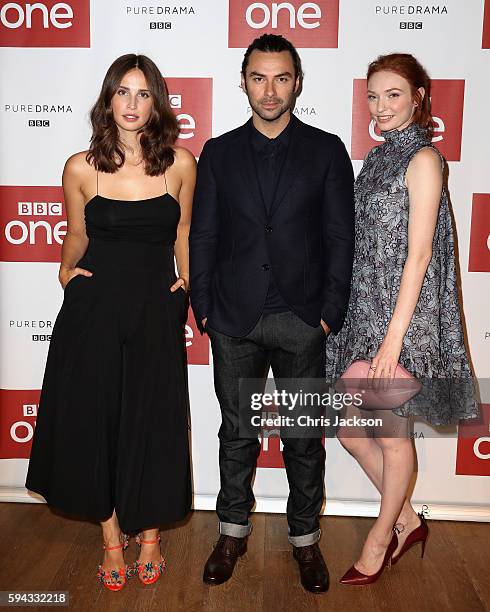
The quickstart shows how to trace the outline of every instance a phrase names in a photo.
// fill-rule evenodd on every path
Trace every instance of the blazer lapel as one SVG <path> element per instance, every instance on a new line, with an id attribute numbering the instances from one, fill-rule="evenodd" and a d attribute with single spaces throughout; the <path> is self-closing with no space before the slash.
<path id="1" fill-rule="evenodd" d="M 256 169 L 252 155 L 252 151 L 249 133 L 250 128 L 249 124 L 252 120 L 251 118 L 242 128 L 239 140 L 239 149 L 238 147 L 239 158 L 238 162 L 245 185 L 250 192 L 254 203 L 258 204 L 263 211 L 265 216 L 266 210 L 265 203 L 263 199 L 260 187 L 258 181 Z"/>
<path id="2" fill-rule="evenodd" d="M 299 153 L 301 146 L 301 124 L 293 114 L 291 117 L 292 125 L 289 144 L 285 160 L 283 164 L 276 188 L 270 214 L 272 215 L 277 211 L 290 187 L 298 172 L 299 158 Z"/>

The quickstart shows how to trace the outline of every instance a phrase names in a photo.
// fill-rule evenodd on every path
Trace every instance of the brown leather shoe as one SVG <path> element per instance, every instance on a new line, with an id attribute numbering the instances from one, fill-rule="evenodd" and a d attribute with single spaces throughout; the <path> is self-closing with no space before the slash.
<path id="1" fill-rule="evenodd" d="M 327 567 L 320 549 L 318 543 L 312 545 L 299 547 L 293 547 L 293 556 L 298 563 L 300 572 L 302 586 L 308 591 L 315 593 L 319 593 L 326 592 L 329 587 L 329 576 Z"/>
<path id="2" fill-rule="evenodd" d="M 238 538 L 225 535 L 221 535 L 213 551 L 207 561 L 204 570 L 203 577 L 203 581 L 208 584 L 218 585 L 224 583 L 232 576 L 235 565 L 238 558 L 247 552 L 247 537 Z"/>

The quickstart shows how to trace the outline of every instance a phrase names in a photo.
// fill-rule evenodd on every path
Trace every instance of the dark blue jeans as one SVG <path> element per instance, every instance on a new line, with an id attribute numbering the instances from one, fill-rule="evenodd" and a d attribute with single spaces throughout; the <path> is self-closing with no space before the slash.
<path id="1" fill-rule="evenodd" d="M 220 520 L 220 533 L 240 537 L 248 535 L 251 529 L 249 515 L 255 501 L 252 489 L 252 481 L 261 444 L 257 438 L 244 438 L 239 436 L 239 380 L 246 378 L 265 380 L 270 366 L 275 379 L 306 378 L 325 378 L 325 333 L 322 326 L 311 327 L 290 311 L 262 315 L 253 330 L 243 338 L 230 337 L 207 326 L 213 352 L 215 389 L 222 413 L 222 422 L 219 432 L 220 447 L 219 456 L 221 487 L 217 501 L 217 513 Z M 287 517 L 289 528 L 289 541 L 296 546 L 304 546 L 315 543 L 320 537 L 318 516 L 324 499 L 324 478 L 325 452 L 321 437 L 303 438 L 283 437 L 283 455 L 289 486 L 289 495 L 287 505 Z"/>

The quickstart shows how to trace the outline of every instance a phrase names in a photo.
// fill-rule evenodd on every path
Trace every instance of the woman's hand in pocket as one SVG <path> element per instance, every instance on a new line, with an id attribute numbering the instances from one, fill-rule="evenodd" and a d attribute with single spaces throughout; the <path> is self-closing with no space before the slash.
<path id="1" fill-rule="evenodd" d="M 92 277 L 93 273 L 89 271 L 79 267 L 69 268 L 62 266 L 59 273 L 59 280 L 62 287 L 64 291 L 67 285 L 75 276 L 82 275 L 88 277 Z"/>
<path id="2" fill-rule="evenodd" d="M 320 322 L 326 336 L 328 336 L 330 333 L 330 329 L 327 323 L 326 323 L 322 318 Z"/>
<path id="3" fill-rule="evenodd" d="M 179 288 L 185 291 L 187 291 L 187 280 L 181 277 L 178 277 L 175 283 L 170 287 L 170 291 L 173 292 L 177 291 Z"/>

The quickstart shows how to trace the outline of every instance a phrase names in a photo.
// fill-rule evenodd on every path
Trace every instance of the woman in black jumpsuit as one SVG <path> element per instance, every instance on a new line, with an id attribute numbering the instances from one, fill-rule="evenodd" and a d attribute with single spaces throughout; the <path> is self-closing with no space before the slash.
<path id="1" fill-rule="evenodd" d="M 103 523 L 105 556 L 98 578 L 111 590 L 120 590 L 132 572 L 121 565 L 122 553 L 128 542 L 123 533 L 143 531 L 137 543 L 144 542 L 135 568 L 144 584 L 156 581 L 166 565 L 159 551 L 158 526 L 185 517 L 191 506 L 191 493 L 188 436 L 188 402 L 184 334 L 187 305 L 188 275 L 187 239 L 196 163 L 190 152 L 173 146 L 178 129 L 169 105 L 165 84 L 153 62 L 144 56 L 126 55 L 115 61 L 106 76 L 100 97 L 92 112 L 93 136 L 90 150 L 68 159 L 63 179 L 68 218 L 68 230 L 63 249 L 60 280 L 65 289 L 63 304 L 55 323 L 46 367 L 26 487 L 43 495 L 50 506 Z M 107 151 L 108 132 L 113 138 L 112 156 Z M 175 275 L 174 252 L 180 277 Z"/>

